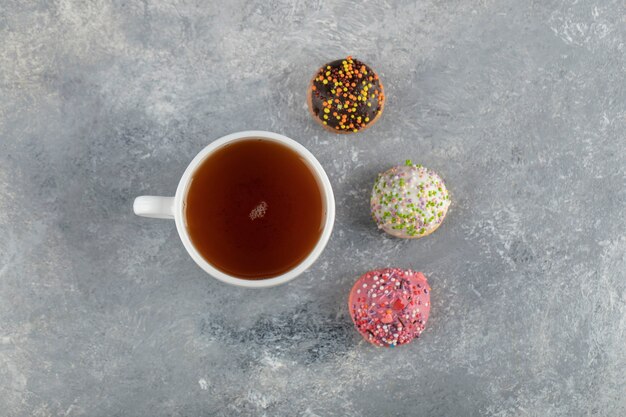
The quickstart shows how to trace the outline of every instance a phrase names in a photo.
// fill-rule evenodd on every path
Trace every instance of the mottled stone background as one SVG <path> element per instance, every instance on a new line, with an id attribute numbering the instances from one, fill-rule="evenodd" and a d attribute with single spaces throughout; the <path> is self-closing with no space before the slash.
<path id="1" fill-rule="evenodd" d="M 201 1 L 48 1 L 0 0 L 0 416 L 17 416 L 619 416 L 626 416 L 626 5 L 622 0 L 536 1 L 502 0 L 324 2 L 315 0 Z M 259 128 L 286 134 L 308 147 L 327 170 L 338 202 L 335 231 L 324 254 L 308 272 L 288 285 L 259 292 L 234 288 L 207 277 L 187 256 L 171 222 L 133 216 L 132 199 L 141 194 L 172 194 L 187 163 L 202 147 L 226 133 Z M 367 269 L 388 266 L 410 267 L 423 271 L 431 281 L 433 306 L 428 328 L 419 341 L 393 350 L 377 349 L 360 340 L 347 315 L 346 297 L 354 280 Z M 453 195 L 453 206 L 441 229 L 423 240 L 403 242 L 378 233 L 368 214 L 368 195 L 376 173 L 408 158 L 442 173 Z M 305 88 L 318 64 L 351 53 L 379 71 L 389 96 L 384 116 L 374 127 L 358 135 L 340 136 L 324 132 L 305 110 Z"/>

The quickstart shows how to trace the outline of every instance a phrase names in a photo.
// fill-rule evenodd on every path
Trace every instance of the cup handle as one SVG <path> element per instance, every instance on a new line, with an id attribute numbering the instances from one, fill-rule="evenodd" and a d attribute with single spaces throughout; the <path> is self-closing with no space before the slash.
<path id="1" fill-rule="evenodd" d="M 133 207 L 134 213 L 139 216 L 153 218 L 170 219 L 174 219 L 174 197 L 150 196 L 140 196 L 134 199 Z"/>

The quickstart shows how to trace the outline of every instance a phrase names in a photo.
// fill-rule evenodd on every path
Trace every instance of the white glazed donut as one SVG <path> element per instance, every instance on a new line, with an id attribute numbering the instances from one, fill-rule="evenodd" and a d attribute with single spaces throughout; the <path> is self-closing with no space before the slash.
<path id="1" fill-rule="evenodd" d="M 438 174 L 419 165 L 415 165 L 408 159 L 405 165 L 396 166 L 379 175 L 373 187 L 371 199 L 371 213 L 379 228 L 396 237 L 403 238 L 418 238 L 426 236 L 436 230 L 443 221 L 450 205 L 450 197 L 444 182 Z"/>

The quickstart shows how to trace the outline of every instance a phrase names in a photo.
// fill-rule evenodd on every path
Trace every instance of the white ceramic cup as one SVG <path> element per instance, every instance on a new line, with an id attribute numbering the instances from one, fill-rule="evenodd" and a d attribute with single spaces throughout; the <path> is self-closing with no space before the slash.
<path id="1" fill-rule="evenodd" d="M 234 285 L 253 288 L 270 287 L 285 283 L 295 278 L 312 265 L 322 252 L 328 242 L 333 228 L 335 216 L 335 200 L 330 182 L 324 170 L 316 158 L 304 147 L 297 142 L 285 136 L 275 133 L 263 131 L 244 131 L 227 135 L 216 140 L 200 151 L 187 167 L 179 183 L 174 197 L 148 196 L 140 196 L 135 199 L 133 207 L 134 213 L 140 216 L 175 220 L 178 233 L 183 244 L 190 256 L 204 271 L 223 282 Z M 315 175 L 319 185 L 323 200 L 324 214 L 324 224 L 322 233 L 317 243 L 309 255 L 296 266 L 283 274 L 272 278 L 253 280 L 241 278 L 224 273 L 213 266 L 202 257 L 191 241 L 185 223 L 184 209 L 185 199 L 189 185 L 194 173 L 204 160 L 219 148 L 231 143 L 253 138 L 276 142 L 288 147 L 302 157 Z"/>

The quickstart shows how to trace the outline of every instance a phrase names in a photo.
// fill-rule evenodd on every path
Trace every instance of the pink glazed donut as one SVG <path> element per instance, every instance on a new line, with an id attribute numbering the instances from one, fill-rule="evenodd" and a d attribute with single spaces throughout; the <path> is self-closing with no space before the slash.
<path id="1" fill-rule="evenodd" d="M 349 311 L 355 325 L 360 334 L 369 342 L 375 345 L 385 347 L 391 347 L 408 343 L 421 334 L 424 329 L 429 315 L 430 305 L 430 288 L 424 275 L 420 272 L 395 268 L 387 268 L 367 272 L 358 279 L 350 292 L 349 301 Z"/>

